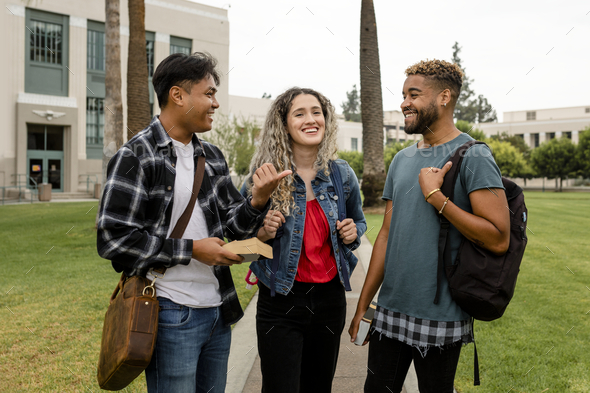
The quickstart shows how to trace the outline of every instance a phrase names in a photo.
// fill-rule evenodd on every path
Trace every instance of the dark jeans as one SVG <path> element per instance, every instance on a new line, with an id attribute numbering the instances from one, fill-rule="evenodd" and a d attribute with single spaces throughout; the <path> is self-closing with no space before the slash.
<path id="1" fill-rule="evenodd" d="M 367 376 L 364 389 L 364 393 L 397 393 L 401 392 L 405 378 L 412 360 L 416 371 L 420 393 L 452 393 L 455 375 L 462 345 L 460 342 L 438 348 L 434 347 L 428 349 L 426 356 L 423 358 L 417 349 L 397 340 L 388 338 L 384 335 L 376 332 L 371 335 L 369 345 L 369 354 Z"/>
<path id="2" fill-rule="evenodd" d="M 263 393 L 310 393 L 331 392 L 332 384 L 339 352 L 340 338 L 345 324 L 346 308 L 346 301 L 344 289 L 337 276 L 333 281 L 321 284 L 315 284 L 295 282 L 291 292 L 286 296 L 277 293 L 274 298 L 270 296 L 270 290 L 260 283 L 256 320 L 259 355 L 261 362 Z"/>

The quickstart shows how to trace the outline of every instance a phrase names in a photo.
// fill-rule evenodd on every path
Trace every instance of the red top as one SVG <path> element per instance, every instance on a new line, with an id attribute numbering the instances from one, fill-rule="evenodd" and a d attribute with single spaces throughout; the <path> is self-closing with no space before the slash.
<path id="1" fill-rule="evenodd" d="M 303 241 L 297 272 L 295 279 L 297 281 L 309 283 L 323 283 L 331 281 L 336 275 L 338 271 L 330 237 L 330 228 L 326 217 L 318 201 L 314 199 L 306 203 L 306 214 L 304 226 Z"/>

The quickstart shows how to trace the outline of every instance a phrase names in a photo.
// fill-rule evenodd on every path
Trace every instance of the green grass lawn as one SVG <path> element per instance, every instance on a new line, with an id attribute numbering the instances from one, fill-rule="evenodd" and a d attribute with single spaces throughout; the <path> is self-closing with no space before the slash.
<path id="1" fill-rule="evenodd" d="M 589 254 L 590 194 L 582 193 L 526 192 L 525 196 L 529 214 L 528 233 L 529 239 L 518 280 L 515 295 L 503 317 L 493 322 L 475 322 L 475 333 L 480 363 L 481 387 L 473 387 L 473 344 L 463 348 L 456 378 L 456 389 L 462 393 L 477 392 L 481 393 L 516 392 L 590 392 L 590 267 L 588 263 Z M 368 229 L 375 226 L 367 235 L 373 243 L 382 224 L 383 215 L 367 215 Z"/>
<path id="2" fill-rule="evenodd" d="M 0 206 L 0 253 L 2 260 L 2 273 L 0 277 L 0 374 L 3 378 L 0 387 L 1 392 L 60 391 L 88 392 L 100 390 L 96 381 L 96 371 L 103 321 L 110 296 L 119 278 L 109 262 L 99 257 L 96 250 L 96 231 L 94 227 L 97 203 L 62 203 Z M 242 306 L 246 306 L 255 292 L 245 290 L 244 278 L 249 266 L 245 264 L 233 267 L 232 271 Z M 140 377 L 125 390 L 131 392 L 146 392 L 144 377 Z"/>

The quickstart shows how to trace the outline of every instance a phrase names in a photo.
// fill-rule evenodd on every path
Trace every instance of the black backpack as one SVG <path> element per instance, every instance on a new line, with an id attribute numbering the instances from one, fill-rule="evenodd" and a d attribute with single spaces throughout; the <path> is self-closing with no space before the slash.
<path id="1" fill-rule="evenodd" d="M 512 181 L 502 177 L 510 214 L 510 242 L 507 252 L 501 256 L 497 256 L 463 237 L 455 263 L 451 261 L 450 237 L 448 236 L 450 223 L 444 216 L 440 216 L 441 227 L 439 236 L 438 251 L 437 291 L 434 303 L 438 303 L 439 294 L 442 278 L 446 275 L 452 298 L 461 308 L 475 319 L 486 321 L 491 321 L 501 317 L 513 296 L 519 270 L 527 242 L 526 225 L 528 211 L 525 204 L 522 189 Z M 441 190 L 452 202 L 454 195 L 454 189 L 459 173 L 463 157 L 471 146 L 485 143 L 476 141 L 470 141 L 459 147 L 451 158 L 452 166 L 445 176 Z M 475 349 L 475 384 L 479 385 L 477 353 Z"/>

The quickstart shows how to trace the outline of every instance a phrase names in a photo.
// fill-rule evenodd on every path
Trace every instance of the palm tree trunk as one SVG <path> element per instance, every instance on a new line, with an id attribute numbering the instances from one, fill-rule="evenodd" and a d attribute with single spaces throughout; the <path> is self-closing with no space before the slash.
<path id="1" fill-rule="evenodd" d="M 127 122 L 127 136 L 128 140 L 146 127 L 151 120 L 149 98 L 148 73 L 146 53 L 145 10 L 145 4 L 144 0 L 128 0 L 129 16 L 129 31 L 130 33 L 129 42 L 127 76 L 127 109 L 128 113 Z"/>
<path id="2" fill-rule="evenodd" d="M 106 17 L 105 30 L 105 77 L 104 126 L 102 172 L 102 187 L 100 196 L 102 199 L 102 194 L 106 182 L 107 174 L 107 166 L 110 159 L 114 154 L 123 144 L 123 111 L 121 91 L 121 76 L 120 21 L 120 5 L 119 0 L 105 0 Z"/>
<path id="3" fill-rule="evenodd" d="M 362 184 L 362 189 L 364 197 L 364 207 L 383 205 L 381 198 L 385 181 L 385 172 L 383 154 L 383 111 L 379 55 L 376 21 L 373 0 L 362 0 L 361 10 L 360 37 L 360 81 L 361 87 L 360 91 L 363 132 L 363 154 L 364 166 Z"/>

